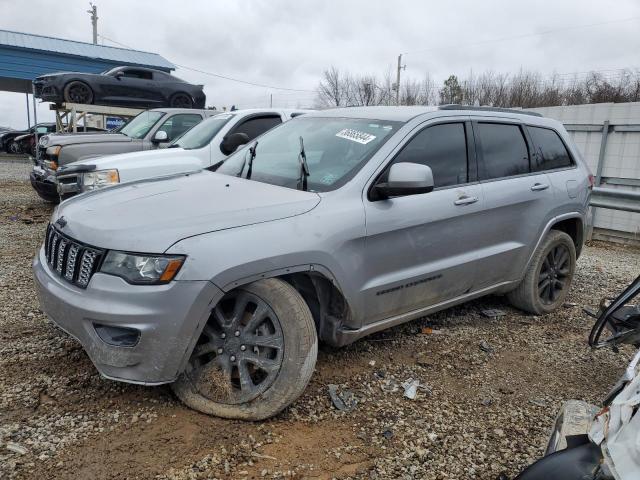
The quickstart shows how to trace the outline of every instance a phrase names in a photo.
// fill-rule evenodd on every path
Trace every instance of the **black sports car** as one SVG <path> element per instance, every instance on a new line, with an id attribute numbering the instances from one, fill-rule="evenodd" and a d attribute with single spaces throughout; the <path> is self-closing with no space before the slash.
<path id="1" fill-rule="evenodd" d="M 142 108 L 170 107 L 183 108 L 204 108 L 206 98 L 201 85 L 193 85 L 162 71 L 139 67 L 126 67 L 117 67 L 99 74 L 65 72 L 48 74 L 36 78 L 33 82 L 35 89 L 35 96 L 49 102 L 105 105 L 110 106 L 126 106 Z"/>

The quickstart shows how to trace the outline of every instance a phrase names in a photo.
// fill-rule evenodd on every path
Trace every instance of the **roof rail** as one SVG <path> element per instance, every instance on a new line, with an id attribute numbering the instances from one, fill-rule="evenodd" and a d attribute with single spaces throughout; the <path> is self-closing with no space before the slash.
<path id="1" fill-rule="evenodd" d="M 438 108 L 440 110 L 471 110 L 478 111 L 497 112 L 519 114 L 541 117 L 544 115 L 536 112 L 514 109 L 496 107 L 482 106 L 477 106 L 454 104 L 439 105 Z"/>

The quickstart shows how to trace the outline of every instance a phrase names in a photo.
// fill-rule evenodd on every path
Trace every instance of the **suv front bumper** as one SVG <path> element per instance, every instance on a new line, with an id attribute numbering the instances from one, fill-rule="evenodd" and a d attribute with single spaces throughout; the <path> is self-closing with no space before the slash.
<path id="1" fill-rule="evenodd" d="M 94 274 L 87 288 L 83 290 L 71 285 L 52 273 L 41 248 L 32 263 L 36 287 L 41 309 L 56 325 L 79 341 L 100 373 L 109 379 L 149 385 L 173 382 L 184 368 L 198 336 L 209 316 L 211 305 L 215 305 L 224 293 L 209 281 L 174 281 L 166 285 L 148 286 L 133 286 L 118 277 L 98 273 Z M 132 346 L 118 346 L 108 343 L 97 334 L 96 325 L 134 329 L 140 333 L 137 343 Z"/>

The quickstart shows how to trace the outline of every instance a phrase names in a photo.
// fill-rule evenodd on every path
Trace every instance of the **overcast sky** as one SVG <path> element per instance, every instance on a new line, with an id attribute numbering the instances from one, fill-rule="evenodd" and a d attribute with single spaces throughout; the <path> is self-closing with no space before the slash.
<path id="1" fill-rule="evenodd" d="M 215 0 L 151 1 L 95 0 L 98 7 L 100 43 L 115 46 L 107 38 L 140 50 L 159 53 L 173 63 L 267 85 L 314 91 L 324 69 L 332 65 L 356 73 L 383 73 L 396 67 L 398 53 L 405 53 L 406 75 L 421 79 L 427 71 L 440 83 L 450 74 L 466 75 L 470 71 L 516 72 L 521 68 L 539 71 L 545 74 L 611 70 L 640 67 L 640 0 L 624 0 L 608 3 L 580 0 L 537 0 L 533 2 L 506 0 L 409 1 L 345 0 Z M 87 1 L 81 0 L 0 0 L 0 29 L 17 31 L 91 42 L 91 29 Z M 178 68 L 177 75 L 190 82 L 205 84 L 208 105 L 248 107 L 268 105 L 270 93 L 276 106 L 305 106 L 313 103 L 314 92 L 294 92 L 247 86 Z M 25 94 L 0 92 L 0 125 L 26 127 Z M 39 107 L 39 120 L 53 120 L 53 115 L 44 104 Z"/>

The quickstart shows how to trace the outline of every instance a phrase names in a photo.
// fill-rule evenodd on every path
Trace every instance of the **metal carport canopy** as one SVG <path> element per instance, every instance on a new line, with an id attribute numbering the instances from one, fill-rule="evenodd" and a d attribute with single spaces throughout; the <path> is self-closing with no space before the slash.
<path id="1" fill-rule="evenodd" d="M 0 30 L 0 90 L 23 93 L 32 93 L 32 80 L 41 75 L 54 72 L 69 71 L 92 73 L 98 73 L 117 66 L 141 66 L 171 72 L 176 66 L 158 54 L 115 47 L 96 45 L 89 43 L 10 31 Z"/>

